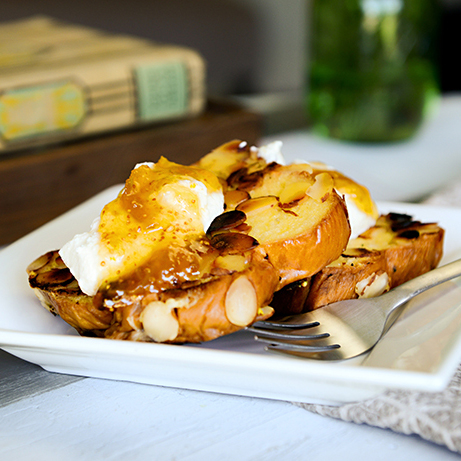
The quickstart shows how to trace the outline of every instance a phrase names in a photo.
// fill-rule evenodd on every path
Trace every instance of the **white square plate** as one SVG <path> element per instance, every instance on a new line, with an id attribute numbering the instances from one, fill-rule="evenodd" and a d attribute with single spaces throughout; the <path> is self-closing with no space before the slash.
<path id="1" fill-rule="evenodd" d="M 461 361 L 461 279 L 444 284 L 425 293 L 409 303 L 398 320 L 372 352 L 366 356 L 346 362 L 322 362 L 265 352 L 262 345 L 256 343 L 250 333 L 240 332 L 200 345 L 169 345 L 150 343 L 140 343 L 81 337 L 59 318 L 52 316 L 43 308 L 28 285 L 26 267 L 33 259 L 47 251 L 58 248 L 76 233 L 86 231 L 103 206 L 119 192 L 120 186 L 111 188 L 16 242 L 0 252 L 0 347 L 12 354 L 52 372 L 130 381 L 156 385 L 283 400 L 337 404 L 369 398 L 391 389 L 410 389 L 426 391 L 438 391 L 446 386 Z M 461 256 L 461 242 L 458 237 L 461 226 L 461 210 L 396 203 L 379 203 L 381 212 L 393 211 L 407 213 L 422 221 L 439 223 L 446 231 L 444 264 Z"/>

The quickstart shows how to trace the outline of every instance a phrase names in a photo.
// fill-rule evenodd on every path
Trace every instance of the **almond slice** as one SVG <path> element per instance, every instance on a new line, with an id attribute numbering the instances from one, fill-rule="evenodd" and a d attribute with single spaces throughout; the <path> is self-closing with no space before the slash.
<path id="1" fill-rule="evenodd" d="M 356 283 L 355 291 L 359 298 L 369 298 L 379 296 L 385 292 L 389 291 L 390 287 L 389 282 L 389 275 L 385 272 L 381 272 L 380 274 L 374 273 Z"/>
<path id="2" fill-rule="evenodd" d="M 179 335 L 179 323 L 174 311 L 175 308 L 185 307 L 187 303 L 187 300 L 170 298 L 166 302 L 160 301 L 152 301 L 146 306 L 141 314 L 140 319 L 144 330 L 147 336 L 157 342 L 172 341 Z"/>
<path id="3" fill-rule="evenodd" d="M 300 200 L 306 195 L 306 191 L 310 188 L 311 184 L 310 182 L 302 181 L 296 181 L 298 182 L 289 183 L 282 191 L 279 198 L 281 203 L 285 204 Z"/>
<path id="4" fill-rule="evenodd" d="M 36 259 L 31 263 L 29 265 L 26 270 L 28 273 L 32 272 L 36 272 L 40 269 L 42 268 L 50 262 L 52 258 L 55 253 L 54 251 L 50 251 L 41 256 Z"/>
<path id="5" fill-rule="evenodd" d="M 68 269 L 53 269 L 42 273 L 38 273 L 34 281 L 29 281 L 36 286 L 52 286 L 65 285 L 73 281 L 74 277 Z"/>
<path id="6" fill-rule="evenodd" d="M 232 324 L 243 327 L 247 326 L 254 321 L 258 311 L 257 298 L 255 289 L 246 276 L 240 276 L 233 281 L 227 292 L 225 300 L 225 310 L 227 318 Z"/>
<path id="7" fill-rule="evenodd" d="M 277 197 L 273 196 L 263 196 L 248 200 L 238 205 L 237 210 L 244 212 L 246 214 L 256 211 L 261 212 L 267 209 L 278 205 L 278 201 Z"/>
<path id="8" fill-rule="evenodd" d="M 228 212 L 223 213 L 215 218 L 211 223 L 206 233 L 208 237 L 216 233 L 230 230 L 244 223 L 246 216 L 244 212 L 237 210 L 233 210 Z"/>
<path id="9" fill-rule="evenodd" d="M 233 272 L 242 272 L 248 265 L 248 261 L 244 255 L 236 254 L 228 254 L 223 256 L 219 256 L 216 260 L 216 265 L 220 268 Z"/>
<path id="10" fill-rule="evenodd" d="M 323 172 L 325 173 L 320 173 L 315 176 L 315 181 L 313 185 L 308 189 L 306 193 L 312 198 L 317 201 L 322 201 L 322 203 L 331 192 L 334 186 L 334 181 L 330 174 Z"/>
<path id="11" fill-rule="evenodd" d="M 226 191 L 224 195 L 224 199 L 226 207 L 226 209 L 232 210 L 236 208 L 239 204 L 251 198 L 248 192 L 241 190 L 229 190 L 231 191 Z"/>
<path id="12" fill-rule="evenodd" d="M 241 254 L 254 248 L 259 245 L 258 241 L 254 238 L 249 235 L 237 232 L 226 232 L 215 234 L 211 239 L 211 245 L 223 254 Z"/>

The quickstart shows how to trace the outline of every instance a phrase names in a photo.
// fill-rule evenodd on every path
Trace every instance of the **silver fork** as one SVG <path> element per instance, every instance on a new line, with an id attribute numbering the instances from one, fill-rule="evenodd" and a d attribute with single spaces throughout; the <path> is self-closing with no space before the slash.
<path id="1" fill-rule="evenodd" d="M 414 297 L 435 286 L 461 275 L 461 258 L 453 262 L 415 278 L 401 285 L 378 297 L 347 300 L 334 303 L 307 313 L 286 317 L 277 321 L 270 320 L 256 323 L 246 329 L 256 334 L 255 339 L 262 342 L 267 343 L 267 349 L 304 357 L 322 360 L 341 360 L 353 358 L 370 350 L 379 340 L 397 318 L 398 308 Z"/>

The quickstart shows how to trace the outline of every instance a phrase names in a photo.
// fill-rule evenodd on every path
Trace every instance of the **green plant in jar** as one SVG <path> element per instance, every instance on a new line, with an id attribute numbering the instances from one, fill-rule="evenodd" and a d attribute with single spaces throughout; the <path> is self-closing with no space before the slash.
<path id="1" fill-rule="evenodd" d="M 308 112 L 315 132 L 330 137 L 357 142 L 382 142 L 403 140 L 409 138 L 417 131 L 439 94 L 435 58 L 438 17 L 438 0 L 312 0 L 310 38 L 311 46 L 307 98 Z"/>

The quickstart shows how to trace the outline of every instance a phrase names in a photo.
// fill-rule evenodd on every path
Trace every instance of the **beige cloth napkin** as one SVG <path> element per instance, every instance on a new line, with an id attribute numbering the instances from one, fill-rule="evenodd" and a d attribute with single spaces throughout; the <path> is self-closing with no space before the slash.
<path id="1" fill-rule="evenodd" d="M 416 434 L 425 439 L 441 445 L 444 445 L 452 451 L 461 453 L 461 366 L 445 391 L 436 393 L 407 391 L 389 391 L 381 396 L 360 402 L 346 404 L 338 407 L 315 404 L 296 403 L 296 405 L 318 414 L 360 424 L 365 423 L 373 426 L 390 429 L 403 434 Z"/>
<path id="2" fill-rule="evenodd" d="M 329 406 L 325 405 L 297 403 L 297 405 L 312 412 L 360 424 L 365 423 L 373 426 L 390 429 L 403 434 L 416 434 L 425 439 L 441 445 L 445 445 L 450 450 L 461 453 L 461 365 L 449 385 L 444 391 L 436 393 L 409 391 L 389 391 L 381 396 L 360 402 L 346 404 L 341 406 Z M 424 203 L 439 206 L 452 206 L 461 207 L 461 182 L 449 185 L 443 190 L 428 198 Z"/>

